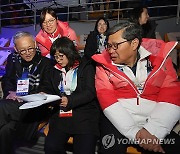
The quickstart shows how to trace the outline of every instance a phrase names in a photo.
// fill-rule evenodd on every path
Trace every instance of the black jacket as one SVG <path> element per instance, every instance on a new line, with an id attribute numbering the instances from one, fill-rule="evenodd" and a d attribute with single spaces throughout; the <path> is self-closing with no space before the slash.
<path id="1" fill-rule="evenodd" d="M 96 97 L 95 82 L 95 69 L 90 60 L 87 61 L 84 57 L 78 68 L 77 75 L 77 86 L 75 90 L 71 95 L 67 96 L 68 98 L 68 105 L 66 109 L 68 110 L 72 109 L 73 115 L 72 117 L 65 118 L 59 117 L 59 111 L 51 118 L 50 123 L 50 127 L 59 127 L 59 129 L 67 133 L 74 134 L 86 134 L 84 133 L 98 135 L 99 133 L 99 107 L 98 102 Z M 52 74 L 51 76 L 51 80 L 46 80 L 50 82 L 45 85 L 49 85 L 48 87 L 43 87 L 45 88 L 47 93 L 53 93 L 51 94 L 61 95 L 58 86 L 62 78 L 61 75 L 61 71 L 54 69 Z M 52 90 L 51 88 L 50 84 L 52 85 Z"/>
<path id="2" fill-rule="evenodd" d="M 37 51 L 35 56 L 31 62 L 25 62 L 18 54 L 14 53 L 13 53 L 8 56 L 6 68 L 6 72 L 2 79 L 2 88 L 4 93 L 4 97 L 6 97 L 9 93 L 9 91 L 16 91 L 16 83 L 18 78 L 21 77 L 22 73 L 24 67 L 29 68 L 29 72 L 28 76 L 30 85 L 29 88 L 29 94 L 36 93 L 41 91 L 41 87 L 44 85 L 46 76 L 48 75 L 50 70 L 52 70 L 53 66 L 51 65 L 51 61 L 47 58 L 46 57 L 42 57 L 39 51 Z M 0 117 L 0 126 L 1 128 L 1 123 L 9 128 L 7 131 L 9 131 L 9 135 L 10 133 L 13 138 L 13 134 L 16 134 L 16 137 L 23 139 L 29 140 L 35 137 L 36 135 L 38 126 L 40 122 L 48 117 L 50 113 L 49 110 L 48 106 L 39 106 L 41 107 L 25 110 L 19 110 L 20 103 L 16 101 L 3 99 L 0 102 L 1 106 Z M 16 126 L 16 131 L 14 132 L 15 129 L 13 125 L 9 126 L 9 125 L 13 120 Z M 2 104 L 7 104 L 7 106 L 6 106 Z"/>
<path id="3" fill-rule="evenodd" d="M 51 63 L 49 59 L 45 57 L 42 57 L 38 51 L 37 52 L 35 56 L 31 62 L 27 62 L 23 61 L 19 55 L 15 53 L 13 53 L 8 56 L 6 68 L 6 72 L 2 79 L 2 88 L 4 96 L 4 99 L 9 93 L 9 91 L 16 91 L 17 86 L 17 79 L 21 77 L 22 73 L 22 72 L 25 67 L 29 69 L 29 73 L 30 72 L 28 76 L 30 80 L 29 93 L 30 94 L 39 92 L 39 89 L 43 82 L 45 77 L 52 68 Z"/>
<path id="4" fill-rule="evenodd" d="M 87 38 L 85 47 L 84 52 L 85 57 L 88 59 L 90 59 L 92 55 L 100 53 L 97 51 L 98 47 L 98 42 L 99 38 L 98 40 L 99 34 L 95 31 L 91 31 Z M 106 37 L 106 41 L 107 43 L 107 39 Z"/>
<path id="5" fill-rule="evenodd" d="M 157 24 L 154 20 L 150 20 L 144 25 L 142 25 L 143 33 L 143 37 L 146 38 L 151 38 L 155 39 L 156 37 L 155 33 L 156 31 Z"/>

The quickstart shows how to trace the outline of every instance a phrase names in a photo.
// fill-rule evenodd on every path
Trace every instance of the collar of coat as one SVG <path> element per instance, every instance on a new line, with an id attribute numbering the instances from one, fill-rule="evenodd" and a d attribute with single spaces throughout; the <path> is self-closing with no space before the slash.
<path id="1" fill-rule="evenodd" d="M 62 70 L 64 70 L 62 66 L 57 63 L 54 67 L 55 67 L 55 69 L 65 72 Z M 77 61 L 76 61 L 71 69 L 74 69 L 78 67 L 79 66 L 79 62 Z"/>

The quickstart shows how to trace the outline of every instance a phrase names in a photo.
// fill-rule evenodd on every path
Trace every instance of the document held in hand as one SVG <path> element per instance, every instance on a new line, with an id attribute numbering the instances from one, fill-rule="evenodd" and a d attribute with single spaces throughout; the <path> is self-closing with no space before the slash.
<path id="1" fill-rule="evenodd" d="M 61 98 L 61 97 L 57 95 L 43 94 L 30 94 L 32 95 L 20 96 L 19 99 L 20 99 L 24 102 L 25 102 L 24 104 L 19 107 L 19 109 L 25 109 L 34 108 L 42 105 L 48 103 L 62 99 Z"/>

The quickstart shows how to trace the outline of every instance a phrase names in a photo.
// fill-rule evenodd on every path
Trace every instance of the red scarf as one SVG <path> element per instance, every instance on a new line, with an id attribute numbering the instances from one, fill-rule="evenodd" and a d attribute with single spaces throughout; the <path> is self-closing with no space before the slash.
<path id="1" fill-rule="evenodd" d="M 59 70 L 61 70 L 63 67 L 57 63 L 54 67 Z M 75 68 L 79 66 L 79 62 L 77 61 L 76 60 L 72 68 L 71 69 Z"/>

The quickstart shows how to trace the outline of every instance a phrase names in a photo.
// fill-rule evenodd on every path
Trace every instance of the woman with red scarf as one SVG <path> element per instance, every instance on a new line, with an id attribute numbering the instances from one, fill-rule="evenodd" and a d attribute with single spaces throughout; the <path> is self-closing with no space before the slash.
<path id="1" fill-rule="evenodd" d="M 72 40 L 75 44 L 76 47 L 78 44 L 77 37 L 75 31 L 68 26 L 70 25 L 66 22 L 59 21 L 57 16 L 55 12 L 52 8 L 44 8 L 41 13 L 40 18 L 40 23 L 41 29 L 39 33 L 37 34 L 36 38 L 37 44 L 38 42 L 38 47 L 40 48 L 42 55 L 50 58 L 50 48 L 53 42 L 58 38 L 63 37 L 61 36 L 67 37 Z"/>

